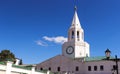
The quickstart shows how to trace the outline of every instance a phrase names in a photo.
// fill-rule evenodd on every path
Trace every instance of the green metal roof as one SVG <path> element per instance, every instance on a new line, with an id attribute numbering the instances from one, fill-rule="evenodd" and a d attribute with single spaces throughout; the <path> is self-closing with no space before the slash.
<path id="1" fill-rule="evenodd" d="M 6 63 L 4 62 L 0 62 L 1 65 L 6 65 Z"/>
<path id="2" fill-rule="evenodd" d="M 106 56 L 99 56 L 95 57 L 86 57 L 85 56 L 84 61 L 96 61 L 105 60 L 106 58 Z M 114 59 L 114 57 L 110 57 L 110 59 Z"/>
<path id="3" fill-rule="evenodd" d="M 31 67 L 22 66 L 16 65 L 13 64 L 12 67 L 21 68 L 22 69 L 31 70 Z"/>

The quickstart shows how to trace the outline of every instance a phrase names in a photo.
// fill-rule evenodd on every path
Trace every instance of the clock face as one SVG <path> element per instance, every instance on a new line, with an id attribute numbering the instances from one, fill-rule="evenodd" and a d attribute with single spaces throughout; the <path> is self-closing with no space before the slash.
<path id="1" fill-rule="evenodd" d="M 74 48 L 71 46 L 69 46 L 66 50 L 67 55 L 68 54 L 72 54 L 74 52 Z"/>

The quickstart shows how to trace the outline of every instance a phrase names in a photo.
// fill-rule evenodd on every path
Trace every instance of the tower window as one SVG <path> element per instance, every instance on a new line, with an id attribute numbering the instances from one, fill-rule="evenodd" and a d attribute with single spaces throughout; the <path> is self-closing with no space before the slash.
<path id="1" fill-rule="evenodd" d="M 72 31 L 72 38 L 74 38 L 74 31 Z"/>
<path id="2" fill-rule="evenodd" d="M 60 71 L 60 67 L 59 68 L 58 66 L 57 71 Z"/>
<path id="3" fill-rule="evenodd" d="M 94 66 L 94 71 L 97 71 L 97 66 Z"/>
<path id="4" fill-rule="evenodd" d="M 102 64 L 100 67 L 101 72 L 102 71 L 104 70 L 104 66 Z"/>
<path id="5" fill-rule="evenodd" d="M 79 31 L 77 31 L 77 38 L 79 38 Z"/>
<path id="6" fill-rule="evenodd" d="M 79 31 L 77 31 L 77 36 L 79 42 Z"/>
<path id="7" fill-rule="evenodd" d="M 79 67 L 77 65 L 76 67 L 76 71 L 79 71 Z"/>
<path id="8" fill-rule="evenodd" d="M 88 71 L 91 71 L 91 66 L 88 66 Z"/>

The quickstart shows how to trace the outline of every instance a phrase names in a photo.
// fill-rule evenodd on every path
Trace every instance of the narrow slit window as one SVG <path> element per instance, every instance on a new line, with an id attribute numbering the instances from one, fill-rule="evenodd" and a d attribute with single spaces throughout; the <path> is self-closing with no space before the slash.
<path id="1" fill-rule="evenodd" d="M 79 31 L 77 31 L 77 39 L 79 42 Z"/>
<path id="2" fill-rule="evenodd" d="M 79 38 L 79 31 L 77 31 L 77 38 Z"/>

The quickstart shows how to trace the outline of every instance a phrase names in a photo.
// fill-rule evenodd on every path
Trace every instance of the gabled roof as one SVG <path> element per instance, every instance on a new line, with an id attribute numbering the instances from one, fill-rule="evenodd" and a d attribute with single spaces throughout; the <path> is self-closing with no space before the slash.
<path id="1" fill-rule="evenodd" d="M 57 55 L 53 57 L 42 62 L 38 64 L 37 65 L 37 66 L 41 64 L 44 64 L 49 62 L 53 62 L 53 60 L 61 61 L 65 59 L 68 61 L 73 61 L 73 59 L 71 59 L 62 55 Z M 58 63 L 58 62 L 57 61 L 57 63 Z"/>

